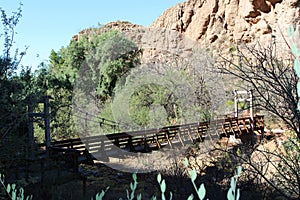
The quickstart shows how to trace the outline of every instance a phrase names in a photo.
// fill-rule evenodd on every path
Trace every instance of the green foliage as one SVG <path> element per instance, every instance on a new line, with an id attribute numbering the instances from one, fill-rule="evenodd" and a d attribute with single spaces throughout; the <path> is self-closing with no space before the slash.
<path id="1" fill-rule="evenodd" d="M 300 143 L 299 139 L 295 136 L 291 137 L 289 137 L 288 140 L 283 143 L 283 145 L 287 154 L 294 154 L 298 156 L 299 159 L 300 154 L 298 154 L 300 150 Z"/>
<path id="2" fill-rule="evenodd" d="M 129 200 L 133 200 L 135 196 L 135 192 L 137 187 L 138 182 L 137 181 L 137 174 L 135 173 L 132 174 L 133 182 L 130 183 L 130 186 L 131 192 L 129 196 L 129 190 L 126 190 L 127 195 L 127 199 Z M 141 194 L 138 194 L 137 197 L 137 199 L 141 199 Z"/>
<path id="3" fill-rule="evenodd" d="M 230 187 L 227 194 L 227 199 L 230 200 L 238 200 L 240 197 L 240 189 L 236 187 L 238 177 L 240 176 L 242 171 L 242 167 L 240 166 L 238 166 L 236 172 L 235 170 L 235 175 L 231 178 L 231 182 Z M 195 169 L 193 169 L 189 171 L 190 178 L 197 195 L 200 200 L 204 200 L 204 199 L 206 195 L 206 190 L 204 184 L 202 183 L 198 189 L 195 183 L 195 182 L 197 178 L 197 173 Z M 187 158 L 185 158 L 185 159 L 183 162 L 184 166 L 187 167 L 189 166 L 189 162 Z M 192 193 L 188 198 L 188 200 L 192 200 L 194 199 L 194 195 Z"/>
<path id="4" fill-rule="evenodd" d="M 101 193 L 97 193 L 95 197 L 95 200 L 102 200 L 105 195 L 106 192 L 108 191 L 109 187 L 105 188 L 107 189 L 101 191 Z M 92 198 L 91 198 L 92 200 L 94 199 Z"/>
<path id="5" fill-rule="evenodd" d="M 161 174 L 158 174 L 157 176 L 157 180 L 159 184 L 160 188 L 162 195 L 161 193 L 161 198 L 162 200 L 166 200 L 165 194 L 166 190 L 166 184 L 165 179 L 162 179 Z M 172 192 L 170 192 L 170 200 L 171 200 L 173 195 L 172 196 Z M 156 197 L 151 198 L 154 199 L 156 199 Z"/>
<path id="6" fill-rule="evenodd" d="M 156 127 L 155 126 L 157 120 L 160 123 L 167 125 L 171 124 L 172 120 L 175 120 L 179 118 L 180 109 L 178 105 L 178 101 L 172 92 L 160 85 L 151 84 L 143 86 L 138 89 L 131 95 L 129 105 L 130 103 L 130 111 L 133 121 L 140 126 Z M 150 121 L 154 119 L 155 121 Z"/>
<path id="7" fill-rule="evenodd" d="M 289 26 L 288 31 L 288 35 L 289 37 L 293 37 L 293 36 L 295 32 L 294 28 L 292 27 L 294 26 Z"/>
<path id="8" fill-rule="evenodd" d="M 136 66 L 139 62 L 139 57 L 141 53 L 136 44 L 124 37 L 120 32 L 116 31 L 110 31 L 94 37 L 92 41 L 93 45 L 89 51 L 91 52 L 87 59 L 88 60 L 87 64 L 91 67 L 93 72 L 92 76 L 94 80 L 97 84 L 97 94 L 100 99 L 106 99 L 112 96 L 114 88 L 115 88 L 117 83 L 128 71 Z"/>
<path id="9" fill-rule="evenodd" d="M 6 192 L 10 199 L 15 200 L 21 200 L 25 199 L 24 194 L 24 188 L 17 188 L 16 184 L 9 184 L 5 185 L 4 180 L 5 179 L 4 175 L 0 174 L 0 183 Z M 227 200 L 238 200 L 240 196 L 240 190 L 236 187 L 237 179 L 240 175 L 243 168 L 239 166 L 236 171 L 234 177 L 231 178 L 230 188 L 227 195 Z M 192 183 L 199 199 L 204 200 L 206 194 L 206 190 L 203 182 L 198 189 L 195 183 L 197 178 L 197 174 L 195 168 L 189 172 Z M 135 191 L 136 193 L 138 183 L 137 178 L 137 174 L 133 172 L 132 176 L 133 182 L 130 183 L 130 190 L 132 191 L 126 190 L 127 200 L 131 200 L 135 199 Z M 166 200 L 165 194 L 167 185 L 164 178 L 163 180 L 160 172 L 157 176 L 157 181 L 159 184 L 161 192 L 161 199 Z M 100 192 L 95 195 L 95 200 L 102 200 L 110 187 L 106 187 L 106 189 Z M 136 197 L 137 200 L 142 200 L 142 194 L 138 194 Z M 194 195 L 192 194 L 186 199 L 191 200 L 194 200 Z M 26 197 L 26 200 L 30 200 L 33 199 L 33 195 Z M 189 164 L 186 158 L 183 165 L 188 166 Z M 170 191 L 170 200 L 172 200 L 173 195 Z M 150 199 L 155 200 L 158 198 L 154 196 Z M 94 200 L 93 196 L 91 199 Z"/>
<path id="10" fill-rule="evenodd" d="M 7 195 L 8 195 L 9 199 L 14 200 L 24 200 L 24 199 L 28 200 L 32 200 L 33 198 L 33 196 L 27 196 L 25 199 L 24 193 L 24 189 L 22 187 L 18 189 L 16 184 L 9 184 L 5 185 L 4 180 L 5 180 L 5 176 L 2 174 L 0 174 L 0 182 L 2 186 L 5 190 Z"/>
<path id="11" fill-rule="evenodd" d="M 1 93 L 0 98 L 0 149 L 1 147 L 0 159 L 15 159 L 24 158 L 26 151 L 26 140 L 19 139 L 25 137 L 28 131 L 27 124 L 27 96 L 32 95 L 37 96 L 39 91 L 35 91 L 35 86 L 33 83 L 34 79 L 30 69 L 22 66 L 20 67 L 20 63 L 23 57 L 26 53 L 26 49 L 20 53 L 17 48 L 12 54 L 14 42 L 15 29 L 22 15 L 21 3 L 16 12 L 13 12 L 12 16 L 8 16 L 4 10 L 0 7 L 1 19 L 0 39 L 3 39 L 2 46 L 3 53 L 0 56 L 0 89 Z M 19 74 L 16 73 L 18 69 Z M 18 149 L 14 147 L 18 146 Z"/>
<path id="12" fill-rule="evenodd" d="M 77 75 L 77 73 L 80 67 L 86 58 L 86 56 L 90 43 L 87 38 L 88 37 L 82 37 L 81 39 L 77 41 L 71 40 L 70 44 L 66 47 L 62 48 L 57 52 L 56 53 L 53 49 L 51 52 L 50 59 L 50 64 L 49 68 L 50 70 L 50 74 L 57 78 L 57 79 L 65 82 L 69 84 L 69 86 L 73 86 Z"/>
<path id="13" fill-rule="evenodd" d="M 240 175 L 241 175 L 242 167 L 240 166 L 238 166 L 234 176 L 232 177 L 231 178 L 230 189 L 228 190 L 227 197 L 228 200 L 238 200 L 240 197 L 240 189 L 236 187 L 237 183 L 237 180 Z"/>
<path id="14" fill-rule="evenodd" d="M 197 178 L 197 173 L 195 169 L 191 169 L 193 170 L 189 171 L 191 181 L 196 192 L 198 197 L 200 200 L 204 200 L 204 198 L 206 194 L 206 190 L 203 183 L 201 184 L 199 188 L 198 189 L 195 183 L 195 182 Z M 195 197 L 193 196 L 195 195 L 191 194 L 188 199 L 191 200 Z"/>
<path id="15" fill-rule="evenodd" d="M 294 56 L 295 56 L 294 65 L 294 69 L 299 79 L 300 77 L 300 67 L 299 63 L 300 49 L 298 48 L 296 43 L 295 42 L 293 43 L 292 44 L 291 50 Z M 288 34 L 291 39 L 294 36 L 295 32 L 294 28 L 291 25 L 288 30 Z M 300 110 L 300 103 L 299 99 L 300 91 L 300 83 L 298 80 L 297 87 L 298 103 L 298 110 Z"/>
<path id="16" fill-rule="evenodd" d="M 134 43 L 123 36 L 120 32 L 114 31 L 109 31 L 96 35 L 84 35 L 78 41 L 72 40 L 68 46 L 61 49 L 57 52 L 52 51 L 50 58 L 50 63 L 47 80 L 51 81 L 47 90 L 47 94 L 53 97 L 52 110 L 52 134 L 59 138 L 73 136 L 77 135 L 72 115 L 72 98 L 79 99 L 89 97 L 93 98 L 101 108 L 105 110 L 100 117 L 113 120 L 109 102 L 110 102 L 116 85 L 126 73 L 138 63 L 141 52 Z M 76 102 L 80 110 L 85 110 L 85 103 L 81 102 Z M 104 131 L 110 132 L 113 131 L 111 127 Z M 76 91 L 72 97 L 74 86 L 76 87 Z"/>
<path id="17" fill-rule="evenodd" d="M 38 105 L 37 101 L 40 97 L 44 95 L 48 95 L 52 97 L 50 103 L 51 111 L 50 115 L 51 123 L 51 134 L 54 139 L 66 137 L 71 138 L 74 128 L 74 124 L 72 119 L 71 110 L 72 90 L 72 86 L 70 82 L 66 79 L 61 79 L 52 74 L 49 69 L 45 66 L 41 65 L 39 69 L 34 73 L 31 84 L 34 86 L 34 90 L 35 94 L 33 95 L 35 99 L 32 103 L 35 109 L 34 112 L 43 112 L 43 108 L 42 105 Z M 44 124 L 42 120 L 38 120 L 35 124 L 35 136 L 38 142 L 43 142 L 44 136 Z"/>
<path id="18" fill-rule="evenodd" d="M 58 52 L 52 51 L 50 57 L 50 62 L 49 66 L 43 68 L 38 71 L 36 76 L 39 77 L 40 83 L 43 83 L 44 92 L 48 95 L 52 97 L 51 105 L 51 134 L 54 139 L 70 138 L 78 136 L 75 130 L 75 126 L 72 115 L 72 95 L 73 89 L 77 75 L 79 69 L 82 64 L 86 58 L 86 52 L 89 47 L 90 43 L 86 37 L 82 37 L 81 40 L 77 41 L 72 40 L 68 46 L 61 48 Z M 40 131 L 35 133 L 38 135 L 42 135 L 43 128 L 40 124 Z"/>
<path id="19" fill-rule="evenodd" d="M 17 48 L 14 54 L 15 55 L 11 55 L 12 48 L 14 43 L 15 43 L 14 39 L 15 33 L 15 28 L 19 22 L 19 21 L 22 16 L 22 4 L 20 4 L 20 5 L 16 12 L 14 12 L 12 16 L 7 16 L 6 12 L 0 6 L 1 20 L 2 22 L 0 38 L 3 38 L 3 53 L 1 57 L 0 55 L 0 78 L 1 80 L 6 79 L 15 75 L 17 69 L 18 69 L 20 61 L 21 61 L 23 56 L 26 54 L 26 50 L 23 51 L 19 53 L 19 51 Z"/>

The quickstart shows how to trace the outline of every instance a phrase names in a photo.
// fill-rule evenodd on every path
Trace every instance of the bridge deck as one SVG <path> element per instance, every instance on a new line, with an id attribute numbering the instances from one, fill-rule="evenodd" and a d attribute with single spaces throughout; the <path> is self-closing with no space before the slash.
<path id="1" fill-rule="evenodd" d="M 180 125 L 170 126 L 157 129 L 152 129 L 140 131 L 124 132 L 113 134 L 86 137 L 52 142 L 50 150 L 50 155 L 57 154 L 64 154 L 71 153 L 76 154 L 78 158 L 78 163 L 82 160 L 86 161 L 93 162 L 93 156 L 100 157 L 106 159 L 111 156 L 120 155 L 120 151 L 137 152 L 149 152 L 167 146 L 172 148 L 177 145 L 185 146 L 185 145 L 193 143 L 196 141 L 202 141 L 207 137 L 229 137 L 229 135 L 235 135 L 237 138 L 244 134 L 251 134 L 255 132 L 258 134 L 263 134 L 264 128 L 264 116 L 255 116 L 253 122 L 250 117 L 232 118 L 221 119 L 208 122 L 203 122 Z"/>

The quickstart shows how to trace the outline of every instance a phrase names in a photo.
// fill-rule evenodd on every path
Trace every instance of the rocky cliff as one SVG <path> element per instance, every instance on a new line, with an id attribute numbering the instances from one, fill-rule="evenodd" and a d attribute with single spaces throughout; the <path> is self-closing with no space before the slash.
<path id="1" fill-rule="evenodd" d="M 291 42 L 287 35 L 287 30 L 291 25 L 296 29 L 295 40 L 300 47 L 300 0 L 187 0 L 168 9 L 149 27 L 145 27 L 127 22 L 118 21 L 107 24 L 101 29 L 87 29 L 80 32 L 72 38 L 76 40 L 86 33 L 90 34 L 96 31 L 96 33 L 107 30 L 120 30 L 136 42 L 141 48 L 146 49 L 144 57 L 158 57 L 162 52 L 157 50 L 172 50 L 181 51 L 180 45 L 185 47 L 186 40 L 196 41 L 203 47 L 204 44 L 214 50 L 230 49 L 234 44 L 245 43 L 249 43 L 258 41 L 263 45 L 268 45 L 273 39 L 280 45 L 280 49 L 287 53 L 288 47 L 286 44 Z M 189 44 L 183 51 L 190 49 Z"/>
<path id="2" fill-rule="evenodd" d="M 234 43 L 246 42 L 247 43 L 258 40 L 263 43 L 269 42 L 272 38 L 277 40 L 277 42 L 284 42 L 283 36 L 287 39 L 287 29 L 291 24 L 299 33 L 300 15 L 300 0 L 188 0 L 167 10 L 153 23 L 151 27 L 162 27 L 178 31 L 201 43 L 211 44 L 213 43 L 217 45 L 221 44 L 226 47 Z"/>

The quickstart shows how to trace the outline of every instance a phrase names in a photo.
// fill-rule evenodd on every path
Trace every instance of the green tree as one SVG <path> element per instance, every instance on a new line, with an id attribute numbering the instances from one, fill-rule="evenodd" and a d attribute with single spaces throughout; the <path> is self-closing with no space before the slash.
<path id="1" fill-rule="evenodd" d="M 169 126 L 172 122 L 172 120 L 178 120 L 180 111 L 177 100 L 173 92 L 162 86 L 153 84 L 149 84 L 151 85 L 146 85 L 140 88 L 134 92 L 130 99 L 130 113 L 132 113 L 132 117 L 134 122 L 140 126 L 144 127 L 148 126 L 153 127 L 157 124 L 162 123 Z M 150 121 L 154 119 L 156 121 Z M 167 120 L 163 122 L 162 120 Z"/>
<path id="2" fill-rule="evenodd" d="M 27 48 L 20 52 L 18 49 L 14 50 L 15 36 L 15 30 L 22 15 L 22 3 L 20 6 L 11 16 L 8 16 L 3 8 L 0 8 L 1 17 L 0 38 L 3 39 L 3 47 L 1 48 L 3 52 L 0 56 L 0 124 L 0 143 L 1 151 L 0 155 L 1 159 L 15 159 L 25 157 L 28 128 L 27 97 L 31 95 L 37 99 L 39 95 L 33 83 L 33 77 L 30 68 L 27 68 L 20 65 L 23 57 L 26 53 Z"/>
<path id="3" fill-rule="evenodd" d="M 104 101 L 111 97 L 118 81 L 120 81 L 121 77 L 124 77 L 128 71 L 138 65 L 140 61 L 140 56 L 142 52 L 136 45 L 135 43 L 123 36 L 121 32 L 115 31 L 110 31 L 93 37 L 92 41 L 92 45 L 89 51 L 87 59 L 87 63 L 88 68 L 92 74 L 91 75 L 93 81 L 96 86 L 96 94 L 98 99 Z"/>
<path id="4" fill-rule="evenodd" d="M 77 135 L 72 115 L 78 115 L 83 113 L 72 113 L 73 110 L 79 109 L 85 112 L 89 112 L 84 103 L 76 100 L 80 99 L 91 98 L 95 100 L 100 105 L 106 105 L 111 98 L 116 85 L 126 73 L 138 63 L 141 52 L 134 43 L 123 36 L 120 32 L 114 31 L 110 31 L 95 35 L 84 35 L 78 40 L 72 40 L 68 46 L 61 49 L 58 52 L 52 51 L 50 57 L 49 73 L 46 78 L 49 84 L 47 90 L 47 94 L 53 97 L 52 108 L 52 135 L 60 137 L 68 137 Z M 104 114 L 106 118 L 111 118 L 111 112 L 109 108 Z M 75 98 L 75 103 L 71 101 Z"/>

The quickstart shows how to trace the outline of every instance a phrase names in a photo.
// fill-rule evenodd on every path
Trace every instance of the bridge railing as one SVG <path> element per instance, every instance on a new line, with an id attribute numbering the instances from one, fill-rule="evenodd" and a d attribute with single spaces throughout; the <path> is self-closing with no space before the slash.
<path id="1" fill-rule="evenodd" d="M 229 137 L 229 135 L 234 135 L 238 137 L 244 134 L 253 134 L 253 132 L 263 135 L 264 129 L 264 117 L 260 115 L 256 115 L 253 122 L 250 117 L 230 118 L 223 119 L 206 122 L 202 122 L 171 126 L 155 129 L 150 129 L 141 131 L 123 132 L 114 134 L 91 136 L 80 138 L 51 142 L 51 149 L 52 154 L 58 154 L 69 153 L 72 151 L 79 157 L 83 157 L 83 159 L 92 161 L 93 157 L 90 155 L 97 155 L 100 157 L 107 158 L 108 156 L 119 155 L 120 151 L 137 152 L 147 152 L 167 146 L 172 147 L 175 145 L 180 145 L 184 146 L 192 143 L 196 141 L 202 141 L 209 135 L 216 135 L 219 137 Z"/>

